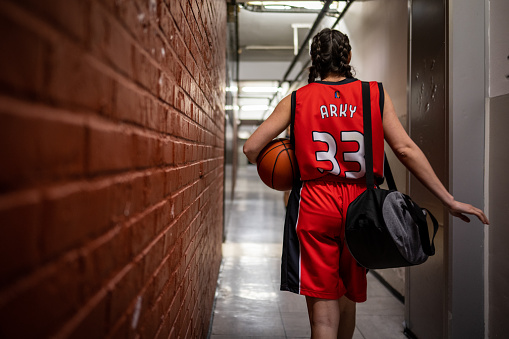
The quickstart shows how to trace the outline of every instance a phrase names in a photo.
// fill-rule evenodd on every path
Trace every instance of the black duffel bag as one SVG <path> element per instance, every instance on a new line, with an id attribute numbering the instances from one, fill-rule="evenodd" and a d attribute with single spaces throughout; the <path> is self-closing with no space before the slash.
<path id="1" fill-rule="evenodd" d="M 420 208 L 410 197 L 396 190 L 393 177 L 386 158 L 384 168 L 385 174 L 390 190 L 376 188 L 374 184 L 371 129 L 371 116 L 369 84 L 363 82 L 362 86 L 363 98 L 366 175 L 367 189 L 349 205 L 346 216 L 345 235 L 346 243 L 352 255 L 360 265 L 370 269 L 378 269 L 409 266 L 421 264 L 435 253 L 434 238 L 438 229 L 437 219 L 426 209 Z M 434 231 L 431 243 L 428 232 L 427 215 L 432 220 Z"/>

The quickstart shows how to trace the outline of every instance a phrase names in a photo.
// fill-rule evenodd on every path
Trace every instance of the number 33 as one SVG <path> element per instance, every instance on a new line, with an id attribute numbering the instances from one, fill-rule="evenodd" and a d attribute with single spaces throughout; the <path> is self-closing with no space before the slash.
<path id="1" fill-rule="evenodd" d="M 343 152 L 343 158 L 344 162 L 357 162 L 360 166 L 359 171 L 345 171 L 345 177 L 351 179 L 357 179 L 362 177 L 365 175 L 364 142 L 363 134 L 357 131 L 341 131 L 341 142 L 356 142 L 359 146 L 356 152 Z M 328 147 L 328 151 L 319 151 L 315 152 L 317 162 L 318 161 L 329 161 L 332 165 L 332 169 L 326 171 L 337 176 L 342 172 L 336 157 L 337 151 L 337 143 L 333 136 L 326 132 L 318 132 L 314 131 L 312 134 L 314 142 L 322 142 L 326 143 Z M 316 168 L 322 173 L 326 170 L 322 168 Z"/>

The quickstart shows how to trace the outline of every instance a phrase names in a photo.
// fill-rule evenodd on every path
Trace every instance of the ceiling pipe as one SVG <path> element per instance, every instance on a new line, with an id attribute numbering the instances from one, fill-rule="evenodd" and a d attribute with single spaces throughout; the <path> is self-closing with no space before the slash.
<path id="1" fill-rule="evenodd" d="M 308 42 L 312 37 L 316 28 L 317 28 L 320 23 L 324 17 L 328 10 L 330 5 L 333 1 L 334 0 L 327 0 L 312 26 L 298 52 L 293 59 L 292 62 L 289 67 L 283 78 L 280 82 L 280 84 L 286 81 L 288 76 L 292 70 L 299 58 L 303 51 L 306 47 Z"/>
<path id="2" fill-rule="evenodd" d="M 345 7 L 341 13 L 336 21 L 331 28 L 332 29 L 334 29 L 347 11 L 350 6 L 355 0 L 347 0 L 347 3 Z"/>
<path id="3" fill-rule="evenodd" d="M 347 2 L 347 4 L 343 10 L 338 18 L 332 26 L 331 29 L 333 29 L 337 26 L 344 15 L 347 11 L 350 6 L 355 0 L 351 0 Z M 308 59 L 308 60 L 303 67 L 294 80 L 290 81 L 289 86 L 289 88 L 296 82 L 298 81 L 304 71 L 307 70 L 308 67 L 311 62 L 311 59 Z"/>
<path id="4" fill-rule="evenodd" d="M 328 10 L 333 0 L 327 0 L 322 9 L 318 15 L 302 44 L 298 52 L 294 57 L 288 69 L 284 75 L 283 79 L 278 82 L 278 87 L 282 86 L 282 83 L 286 81 L 290 73 L 297 62 L 306 46 L 313 35 L 315 30 L 318 26 L 324 17 Z M 273 97 L 269 101 L 268 107 L 271 107 L 272 103 L 277 96 L 276 92 Z M 267 113 L 266 111 L 264 114 L 264 118 Z"/>

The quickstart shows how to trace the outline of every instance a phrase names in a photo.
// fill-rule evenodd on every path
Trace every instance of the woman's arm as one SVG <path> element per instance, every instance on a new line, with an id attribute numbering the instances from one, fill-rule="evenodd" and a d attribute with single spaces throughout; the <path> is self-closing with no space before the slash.
<path id="1" fill-rule="evenodd" d="M 255 163 L 259 153 L 267 144 L 286 129 L 290 123 L 291 117 L 291 94 L 281 100 L 274 110 L 272 114 L 260 125 L 246 142 L 243 148 L 243 152 L 251 163 Z"/>
<path id="2" fill-rule="evenodd" d="M 488 219 L 482 211 L 474 206 L 456 201 L 439 180 L 424 154 L 408 135 L 401 124 L 397 116 L 391 99 L 385 91 L 385 102 L 383 116 L 383 126 L 385 139 L 398 158 L 409 171 L 446 206 L 452 215 L 458 217 L 464 221 L 469 222 L 470 220 L 465 214 L 471 214 L 477 216 L 482 223 L 489 224 Z"/>

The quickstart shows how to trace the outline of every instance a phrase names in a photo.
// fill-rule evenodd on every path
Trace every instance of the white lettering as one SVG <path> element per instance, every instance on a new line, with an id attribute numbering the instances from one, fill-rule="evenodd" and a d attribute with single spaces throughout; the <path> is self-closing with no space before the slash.
<path id="1" fill-rule="evenodd" d="M 327 118 L 329 117 L 328 113 L 327 108 L 325 105 L 321 105 L 323 106 L 320 106 L 320 110 L 322 118 L 322 119 Z"/>
<path id="2" fill-rule="evenodd" d="M 331 104 L 329 105 L 330 109 L 330 116 L 333 117 L 337 117 L 338 115 L 338 107 L 335 105 Z"/>
<path id="3" fill-rule="evenodd" d="M 335 117 L 339 116 L 337 114 L 337 106 L 332 104 L 330 104 L 330 115 L 331 117 L 333 116 L 337 116 Z"/>
<path id="4" fill-rule="evenodd" d="M 320 108 L 320 112 L 322 120 L 323 119 L 331 117 L 338 117 L 338 106 L 334 104 L 329 104 L 329 106 L 325 105 L 321 105 Z M 357 106 L 344 103 L 346 104 L 340 104 L 339 107 L 339 117 L 347 117 L 347 111 L 351 112 L 350 113 L 350 118 L 353 118 L 354 114 L 357 110 Z"/>
<path id="5" fill-rule="evenodd" d="M 348 106 L 348 104 L 341 104 L 340 107 L 340 115 L 338 116 L 342 117 L 346 117 L 346 113 Z"/>
<path id="6" fill-rule="evenodd" d="M 350 117 L 353 118 L 353 115 L 356 111 L 357 107 L 355 106 L 350 105 L 349 107 L 350 113 L 351 111 Z"/>

